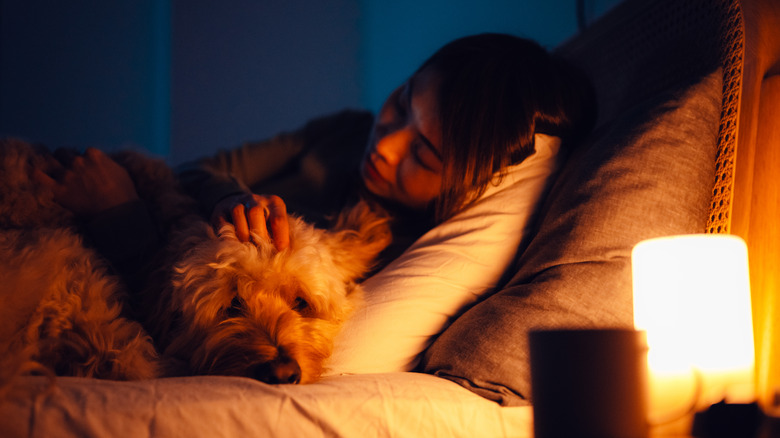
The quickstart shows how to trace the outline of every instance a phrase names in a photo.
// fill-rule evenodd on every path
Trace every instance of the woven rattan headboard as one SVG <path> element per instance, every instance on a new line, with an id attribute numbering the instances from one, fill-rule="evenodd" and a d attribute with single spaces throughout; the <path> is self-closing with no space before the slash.
<path id="1" fill-rule="evenodd" d="M 722 212 L 726 218 L 727 231 L 743 238 L 748 244 L 757 360 L 757 382 L 759 398 L 765 408 L 776 410 L 775 414 L 780 414 L 780 299 L 780 208 L 780 184 L 777 179 L 780 174 L 780 31 L 780 3 L 776 0 L 740 0 L 741 32 L 742 46 L 735 46 L 734 52 L 742 52 L 741 68 L 733 73 L 739 77 L 736 109 L 723 121 L 732 123 L 722 130 L 732 143 L 736 140 L 735 150 L 728 151 L 733 169 L 722 183 L 732 190 L 729 209 Z M 733 32 L 740 32 L 738 25 Z"/>
<path id="2" fill-rule="evenodd" d="M 773 0 L 694 0 L 682 2 L 659 0 L 651 8 L 659 14 L 669 14 L 661 21 L 690 20 L 705 40 L 707 32 L 716 31 L 719 62 L 723 72 L 723 95 L 716 164 L 716 175 L 705 233 L 734 233 L 744 239 L 748 244 L 756 346 L 758 397 L 764 407 L 780 414 L 780 264 L 780 33 L 780 2 Z M 690 62 L 708 62 L 706 56 Z"/>
<path id="3" fill-rule="evenodd" d="M 730 233 L 731 201 L 733 195 L 734 175 L 739 107 L 739 102 L 743 65 L 744 41 L 744 29 L 740 6 L 738 0 L 723 0 L 716 8 L 720 39 L 721 64 L 723 69 L 723 103 L 718 138 L 718 152 L 716 162 L 716 172 L 710 213 L 706 229 L 707 233 Z"/>
<path id="4" fill-rule="evenodd" d="M 780 31 L 780 3 L 775 0 L 721 0 L 684 2 L 690 8 L 707 8 L 713 11 L 713 19 L 718 25 L 720 61 L 723 71 L 723 103 L 719 131 L 715 181 L 706 232 L 737 234 L 748 243 L 756 345 L 758 397 L 765 409 L 780 411 L 780 282 L 780 193 L 778 177 L 780 173 Z"/>

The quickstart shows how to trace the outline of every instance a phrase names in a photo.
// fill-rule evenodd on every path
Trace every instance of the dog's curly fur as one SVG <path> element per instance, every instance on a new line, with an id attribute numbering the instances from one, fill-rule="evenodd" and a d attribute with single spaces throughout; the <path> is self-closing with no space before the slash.
<path id="1" fill-rule="evenodd" d="M 129 171 L 140 197 L 150 204 L 165 232 L 167 243 L 153 262 L 158 267 L 133 302 L 135 320 L 127 317 L 126 290 L 102 256 L 84 243 L 75 216 L 54 202 L 52 195 L 30 177 L 33 168 L 47 169 L 51 159 L 48 151 L 20 141 L 6 140 L 0 143 L 0 309 L 0 388 L 7 386 L 16 376 L 32 373 L 118 379 L 140 379 L 173 374 L 215 374 L 247 376 L 271 383 L 304 383 L 316 380 L 323 371 L 323 362 L 331 354 L 333 338 L 360 298 L 358 281 L 371 267 L 376 257 L 391 241 L 386 217 L 362 202 L 344 211 L 329 231 L 316 228 L 297 217 L 290 216 L 290 248 L 279 253 L 272 244 L 255 237 L 255 244 L 238 242 L 230 224 L 216 232 L 198 213 L 195 203 L 178 189 L 172 171 L 162 162 L 131 151 L 116 154 L 112 157 Z"/>

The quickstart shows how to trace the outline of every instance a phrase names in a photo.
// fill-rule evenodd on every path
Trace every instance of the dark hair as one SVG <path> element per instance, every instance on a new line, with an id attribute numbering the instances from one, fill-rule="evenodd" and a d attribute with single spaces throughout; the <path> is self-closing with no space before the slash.
<path id="1" fill-rule="evenodd" d="M 595 114 L 590 86 L 586 78 L 563 60 L 552 55 L 534 41 L 504 34 L 480 34 L 454 40 L 435 52 L 417 71 L 431 68 L 439 77 L 438 101 L 442 131 L 442 151 L 444 166 L 443 191 L 433 205 L 436 222 L 444 220 L 479 197 L 491 183 L 500 181 L 507 166 L 521 162 L 534 152 L 534 133 L 541 133 L 561 137 L 564 142 L 569 141 L 590 129 Z"/>

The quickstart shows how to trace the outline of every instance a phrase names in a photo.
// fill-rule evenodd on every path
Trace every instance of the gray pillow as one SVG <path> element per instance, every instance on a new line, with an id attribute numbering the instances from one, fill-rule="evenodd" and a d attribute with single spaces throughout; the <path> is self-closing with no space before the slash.
<path id="1" fill-rule="evenodd" d="M 422 371 L 452 380 L 480 395 L 504 405 L 527 405 L 531 393 L 528 334 L 533 329 L 558 327 L 631 327 L 633 323 L 630 262 L 630 251 L 639 240 L 665 235 L 704 232 L 714 177 L 714 168 L 721 102 L 721 74 L 719 70 L 699 77 L 695 83 L 632 105 L 608 123 L 604 123 L 569 157 L 539 214 L 539 230 L 518 260 L 514 275 L 504 288 L 471 308 L 453 322 L 426 351 L 421 366 Z"/>

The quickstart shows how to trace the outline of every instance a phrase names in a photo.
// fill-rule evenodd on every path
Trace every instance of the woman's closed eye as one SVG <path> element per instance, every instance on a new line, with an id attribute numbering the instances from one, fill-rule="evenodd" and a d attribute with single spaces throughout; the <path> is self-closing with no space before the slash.
<path id="1" fill-rule="evenodd" d="M 429 171 L 436 173 L 440 171 L 442 166 L 442 162 L 437 152 L 429 145 L 421 139 L 417 139 L 412 142 L 411 149 L 412 155 L 414 159 L 420 166 Z"/>

